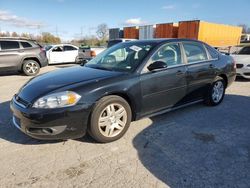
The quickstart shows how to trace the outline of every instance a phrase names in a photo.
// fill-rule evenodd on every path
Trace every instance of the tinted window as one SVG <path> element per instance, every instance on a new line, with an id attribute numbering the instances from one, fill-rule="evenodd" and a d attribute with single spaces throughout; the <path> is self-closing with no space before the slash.
<path id="1" fill-rule="evenodd" d="M 185 52 L 188 62 L 188 63 L 192 63 L 206 60 L 208 59 L 207 56 L 206 52 L 203 46 L 203 45 L 196 43 L 183 43 L 184 48 Z"/>
<path id="2" fill-rule="evenodd" d="M 19 43 L 15 41 L 0 41 L 2 51 L 3 50 L 14 49 L 18 49 L 19 47 Z"/>
<path id="3" fill-rule="evenodd" d="M 179 44 L 168 44 L 161 47 L 160 48 L 153 56 L 150 61 L 153 63 L 153 62 L 158 61 L 166 62 L 167 66 L 172 66 L 177 65 L 182 63 L 181 56 L 181 54 Z"/>
<path id="4" fill-rule="evenodd" d="M 62 52 L 63 50 L 64 49 L 60 46 L 58 46 L 52 49 L 54 50 L 51 51 L 56 52 Z"/>
<path id="5" fill-rule="evenodd" d="M 64 46 L 64 51 L 68 51 L 77 50 L 77 48 L 70 46 Z"/>
<path id="6" fill-rule="evenodd" d="M 29 43 L 27 42 L 26 42 L 21 42 L 21 43 L 24 49 L 25 48 L 29 48 L 33 46 Z"/>
<path id="7" fill-rule="evenodd" d="M 206 46 L 207 49 L 209 54 L 210 54 L 211 58 L 213 59 L 217 59 L 219 54 L 218 54 L 217 50 L 209 46 Z"/>
<path id="8" fill-rule="evenodd" d="M 238 54 L 245 55 L 250 55 L 250 47 L 245 47 L 241 49 Z"/>

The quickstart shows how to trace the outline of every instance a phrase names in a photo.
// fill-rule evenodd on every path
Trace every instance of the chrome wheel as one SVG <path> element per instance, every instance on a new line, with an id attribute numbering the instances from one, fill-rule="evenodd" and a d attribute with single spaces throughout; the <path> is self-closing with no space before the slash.
<path id="1" fill-rule="evenodd" d="M 37 64 L 33 62 L 29 62 L 25 65 L 25 69 L 28 73 L 33 74 L 37 72 L 39 68 Z"/>
<path id="2" fill-rule="evenodd" d="M 98 122 L 98 127 L 101 134 L 106 137 L 114 137 L 120 134 L 124 128 L 127 122 L 127 113 L 124 107 L 120 104 L 116 103 L 111 103 L 113 104 L 109 104 L 101 113 Z"/>
<path id="3" fill-rule="evenodd" d="M 214 85 L 213 87 L 212 98 L 215 103 L 221 102 L 219 101 L 222 99 L 224 92 L 224 85 L 222 81 L 217 81 Z"/>

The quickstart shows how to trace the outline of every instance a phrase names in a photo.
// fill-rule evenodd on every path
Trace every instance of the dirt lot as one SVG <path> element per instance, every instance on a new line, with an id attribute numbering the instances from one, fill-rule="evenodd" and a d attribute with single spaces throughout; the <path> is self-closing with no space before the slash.
<path id="1" fill-rule="evenodd" d="M 133 122 L 127 134 L 121 140 L 108 144 L 97 144 L 88 136 L 83 139 L 54 142 L 38 141 L 28 137 L 15 128 L 11 122 L 11 113 L 9 109 L 9 102 L 18 89 L 30 78 L 12 73 L 0 76 L 0 187 L 129 187 L 229 187 L 250 187 L 250 81 L 242 80 L 237 80 L 227 91 L 224 102 L 219 107 L 207 107 L 199 104 L 172 112 L 156 117 Z M 52 66 L 44 68 L 42 72 L 65 67 L 61 66 Z"/>

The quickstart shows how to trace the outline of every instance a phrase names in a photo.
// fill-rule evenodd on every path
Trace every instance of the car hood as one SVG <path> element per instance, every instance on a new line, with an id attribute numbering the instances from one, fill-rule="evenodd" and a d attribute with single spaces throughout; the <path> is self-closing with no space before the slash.
<path id="1" fill-rule="evenodd" d="M 28 102 L 31 102 L 39 97 L 43 96 L 53 91 L 66 86 L 83 82 L 88 82 L 93 80 L 96 81 L 101 80 L 106 78 L 115 77 L 123 74 L 125 73 L 119 72 L 109 71 L 97 69 L 90 68 L 82 66 L 74 66 L 76 67 L 64 68 L 60 70 L 53 71 L 49 73 L 43 74 L 32 79 L 25 84 L 19 91 L 18 96 L 24 100 Z"/>
<path id="2" fill-rule="evenodd" d="M 232 55 L 232 56 L 236 62 L 237 63 L 246 64 L 250 64 L 250 55 Z"/>

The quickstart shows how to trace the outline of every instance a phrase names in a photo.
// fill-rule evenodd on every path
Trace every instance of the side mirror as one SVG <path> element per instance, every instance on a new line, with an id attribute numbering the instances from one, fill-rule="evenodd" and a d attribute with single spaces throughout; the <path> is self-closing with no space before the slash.
<path id="1" fill-rule="evenodd" d="M 79 65 L 84 66 L 87 62 L 88 64 L 88 60 L 86 59 L 84 59 L 80 61 L 82 63 Z"/>
<path id="2" fill-rule="evenodd" d="M 159 69 L 163 69 L 167 68 L 167 64 L 165 62 L 161 61 L 157 61 L 155 62 L 154 62 L 147 67 L 149 71 L 151 71 Z"/>

